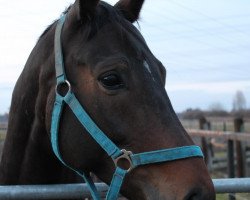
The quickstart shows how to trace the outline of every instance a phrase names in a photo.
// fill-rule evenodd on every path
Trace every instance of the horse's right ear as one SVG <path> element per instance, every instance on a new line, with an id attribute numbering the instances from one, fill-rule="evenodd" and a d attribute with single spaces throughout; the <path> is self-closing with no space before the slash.
<path id="1" fill-rule="evenodd" d="M 75 4 L 77 8 L 77 13 L 78 19 L 82 21 L 83 22 L 90 20 L 91 20 L 91 19 L 95 14 L 96 8 L 100 0 L 76 0 L 75 3 Z"/>
<path id="2" fill-rule="evenodd" d="M 141 9 L 144 2 L 144 0 L 119 0 L 115 5 L 115 7 L 119 9 L 123 14 L 127 20 L 133 23 L 134 22 L 137 20 L 138 20 Z"/>

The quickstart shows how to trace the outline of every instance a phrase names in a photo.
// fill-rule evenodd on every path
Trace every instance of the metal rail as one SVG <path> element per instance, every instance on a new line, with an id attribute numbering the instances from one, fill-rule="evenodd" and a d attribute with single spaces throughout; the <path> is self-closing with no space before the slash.
<path id="1" fill-rule="evenodd" d="M 51 199 L 82 199 L 90 197 L 90 194 L 86 185 L 87 184 L 60 184 L 56 185 L 30 185 L 8 186 L 0 186 L 0 199 L 9 200 L 40 199 L 40 200 Z M 216 193 L 250 193 L 250 178 L 235 178 L 231 179 L 212 179 L 215 186 Z M 106 184 L 102 183 L 97 183 L 97 188 L 100 193 L 103 198 L 108 188 Z"/>
<path id="2" fill-rule="evenodd" d="M 227 132 L 221 131 L 215 131 L 201 130 L 191 129 L 187 129 L 188 134 L 191 136 L 208 137 L 218 138 L 222 138 L 226 140 L 239 141 L 250 141 L 250 134 L 248 133 L 240 133 L 225 131 Z"/>
<path id="3" fill-rule="evenodd" d="M 86 184 L 59 184 L 55 185 L 29 185 L 7 186 L 0 186 L 0 199 L 7 200 L 20 200 L 31 199 L 35 200 L 40 199 L 38 200 L 59 199 L 81 199 L 90 198 L 91 196 Z M 104 197 L 106 192 L 108 188 L 106 184 L 102 183 L 97 183 L 96 186 L 97 186 L 97 190 L 101 193 L 101 197 Z"/>
<path id="4" fill-rule="evenodd" d="M 215 187 L 216 193 L 250 193 L 250 178 L 232 178 L 230 179 L 213 179 L 213 182 Z"/>

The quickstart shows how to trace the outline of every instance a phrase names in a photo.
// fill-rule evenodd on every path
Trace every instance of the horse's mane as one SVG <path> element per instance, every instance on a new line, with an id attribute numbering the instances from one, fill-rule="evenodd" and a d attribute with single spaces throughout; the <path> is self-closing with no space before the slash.
<path id="1" fill-rule="evenodd" d="M 118 9 L 114 9 L 112 6 L 105 2 L 100 1 L 99 6 L 98 6 L 96 11 L 96 15 L 87 22 L 86 21 L 85 26 L 83 26 L 85 30 L 90 30 L 86 32 L 88 32 L 88 37 L 87 35 L 88 40 L 95 36 L 95 35 L 98 31 L 100 29 L 106 24 L 114 22 L 116 22 L 120 23 L 122 20 L 121 13 Z M 57 23 L 58 19 L 57 19 L 51 23 L 44 31 L 39 38 L 40 39 L 41 38 Z M 67 14 L 69 11 L 73 6 L 74 5 L 70 5 L 66 10 L 62 12 L 63 15 Z"/>
<path id="2" fill-rule="evenodd" d="M 58 19 L 57 19 L 53 21 L 42 33 L 39 38 L 40 39 L 52 28 L 55 23 L 57 23 Z M 67 14 L 70 9 L 72 6 L 71 4 L 70 6 L 65 9 L 66 10 L 61 13 L 63 14 Z"/>

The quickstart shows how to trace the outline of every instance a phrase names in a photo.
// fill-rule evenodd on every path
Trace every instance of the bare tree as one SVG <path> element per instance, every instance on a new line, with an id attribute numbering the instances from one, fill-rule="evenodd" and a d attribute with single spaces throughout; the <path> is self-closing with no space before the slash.
<path id="1" fill-rule="evenodd" d="M 238 90 L 235 95 L 233 99 L 233 111 L 241 111 L 246 109 L 246 99 L 242 91 Z"/>
<path id="2" fill-rule="evenodd" d="M 215 102 L 209 105 L 209 111 L 213 111 L 211 112 L 216 111 L 224 111 L 225 110 L 223 106 L 220 102 Z"/>

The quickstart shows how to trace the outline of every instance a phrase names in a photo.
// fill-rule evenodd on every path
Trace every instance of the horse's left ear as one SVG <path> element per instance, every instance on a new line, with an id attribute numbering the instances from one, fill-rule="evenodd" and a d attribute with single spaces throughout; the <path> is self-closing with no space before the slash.
<path id="1" fill-rule="evenodd" d="M 91 19 L 95 14 L 96 8 L 100 0 L 76 0 L 75 4 L 77 5 L 78 12 L 78 16 L 79 20 L 83 21 L 84 22 L 88 20 L 92 20 Z"/>
<path id="2" fill-rule="evenodd" d="M 124 15 L 126 19 L 133 23 L 134 22 L 139 18 L 139 16 L 144 0 L 121 0 L 115 4 L 115 7 L 119 9 Z"/>

